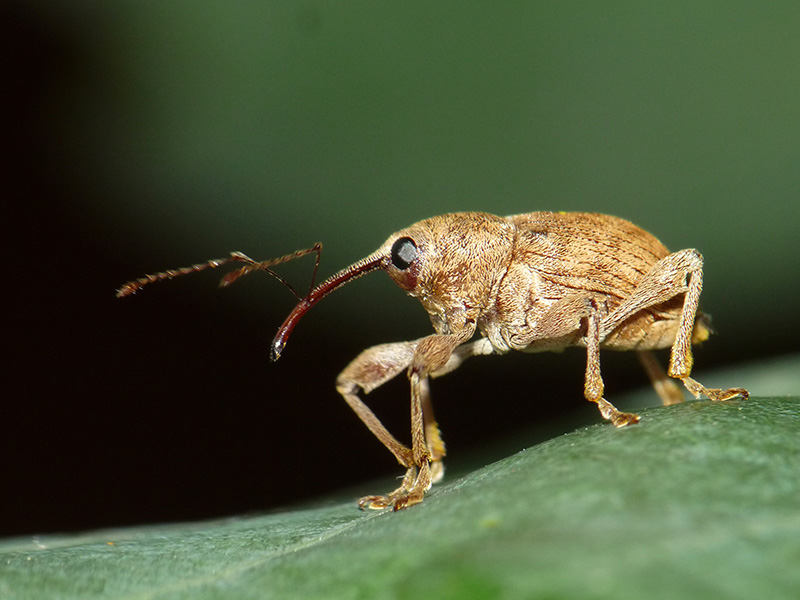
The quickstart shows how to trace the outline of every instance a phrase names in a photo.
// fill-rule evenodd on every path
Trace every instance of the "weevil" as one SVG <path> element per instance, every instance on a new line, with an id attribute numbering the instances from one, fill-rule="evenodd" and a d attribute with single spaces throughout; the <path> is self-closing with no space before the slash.
<path id="1" fill-rule="evenodd" d="M 663 404 L 681 403 L 684 394 L 674 380 L 679 380 L 692 395 L 718 401 L 749 396 L 744 388 L 707 388 L 690 377 L 693 364 L 692 345 L 705 340 L 710 332 L 708 318 L 698 310 L 703 274 L 703 258 L 695 248 L 670 253 L 658 239 L 625 219 L 597 213 L 569 212 L 536 212 L 505 217 L 479 212 L 443 214 L 416 223 L 390 236 L 376 251 L 315 286 L 313 277 L 310 291 L 302 297 L 293 290 L 299 301 L 278 330 L 271 346 L 271 361 L 279 359 L 292 331 L 304 314 L 322 298 L 357 278 L 374 271 L 384 270 L 398 286 L 419 300 L 429 315 L 435 332 L 418 340 L 377 345 L 362 352 L 338 376 L 335 387 L 352 409 L 406 471 L 399 488 L 386 494 L 367 496 L 358 501 L 362 509 L 404 508 L 421 502 L 429 488 L 443 477 L 445 448 L 432 408 L 428 380 L 456 370 L 466 358 L 482 355 L 559 350 L 573 346 L 586 349 L 585 398 L 597 404 L 603 417 L 619 428 L 639 422 L 639 415 L 618 411 L 605 397 L 600 368 L 600 350 L 636 351 Z M 411 446 L 399 442 L 360 398 L 405 371 L 410 382 Z M 232 263 L 244 264 L 221 279 L 226 286 L 242 275 L 264 269 L 292 289 L 271 267 L 316 252 L 315 275 L 320 261 L 322 244 L 260 263 L 237 251 L 223 259 L 145 276 L 118 289 L 117 296 L 130 295 L 148 283 Z M 668 371 L 664 372 L 651 351 L 671 347 Z"/>

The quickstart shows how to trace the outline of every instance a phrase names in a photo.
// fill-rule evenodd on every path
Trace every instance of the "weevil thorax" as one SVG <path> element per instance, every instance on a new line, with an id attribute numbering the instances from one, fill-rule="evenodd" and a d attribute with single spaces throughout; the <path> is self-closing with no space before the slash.
<path id="1" fill-rule="evenodd" d="M 410 295 L 419 299 L 429 315 L 437 333 L 454 333 L 469 323 L 476 323 L 484 311 L 491 308 L 500 282 L 511 260 L 514 236 L 514 226 L 508 219 L 484 213 L 471 212 L 445 214 L 421 221 L 392 235 L 376 253 L 388 257 L 383 267 L 394 281 Z"/>

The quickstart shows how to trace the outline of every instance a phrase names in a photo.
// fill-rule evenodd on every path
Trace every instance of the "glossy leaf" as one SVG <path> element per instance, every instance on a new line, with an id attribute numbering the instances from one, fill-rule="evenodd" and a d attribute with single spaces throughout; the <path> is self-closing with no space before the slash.
<path id="1" fill-rule="evenodd" d="M 193 524 L 102 531 L 73 536 L 7 540 L 0 545 L 0 597 L 5 599 L 182 598 L 582 598 L 791 598 L 800 593 L 800 397 L 761 397 L 723 403 L 703 401 L 643 410 L 640 425 L 619 430 L 603 423 L 576 430 L 439 485 L 422 504 L 402 512 L 360 513 L 352 500 L 275 514 Z"/>

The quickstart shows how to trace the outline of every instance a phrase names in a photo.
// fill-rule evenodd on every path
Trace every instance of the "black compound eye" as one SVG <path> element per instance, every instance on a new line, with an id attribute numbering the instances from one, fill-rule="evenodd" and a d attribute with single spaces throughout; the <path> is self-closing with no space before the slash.
<path id="1" fill-rule="evenodd" d="M 413 262 L 416 258 L 418 254 L 417 246 L 411 238 L 407 237 L 401 237 L 393 245 L 391 251 L 391 259 L 394 266 L 401 270 L 407 269 Z"/>

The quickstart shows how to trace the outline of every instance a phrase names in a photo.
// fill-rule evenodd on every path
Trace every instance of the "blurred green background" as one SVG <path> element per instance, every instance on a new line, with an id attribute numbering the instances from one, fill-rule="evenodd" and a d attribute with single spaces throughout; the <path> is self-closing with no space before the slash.
<path id="1" fill-rule="evenodd" d="M 125 280 L 241 250 L 261 260 L 323 241 L 322 277 L 368 254 L 393 232 L 425 217 L 450 211 L 481 210 L 501 215 L 541 210 L 586 210 L 620 215 L 651 231 L 672 249 L 697 247 L 707 260 L 702 303 L 719 333 L 697 351 L 695 372 L 797 351 L 798 340 L 800 139 L 800 6 L 795 2 L 502 2 L 209 2 L 49 2 L 9 2 L 0 11 L 5 97 L 6 226 L 5 345 L 11 348 L 0 440 L 3 456 L 0 534 L 207 517 L 279 505 L 394 470 L 393 461 L 352 416 L 333 388 L 334 376 L 362 349 L 377 343 L 420 337 L 431 330 L 425 312 L 381 275 L 366 278 L 330 297 L 301 323 L 277 366 L 266 363 L 270 337 L 293 305 L 293 297 L 268 277 L 252 277 L 220 292 L 209 274 L 148 288 L 132 299 L 114 300 L 113 291 Z M 433 385 L 439 420 L 452 453 L 523 427 L 549 411 L 579 410 L 583 423 L 599 418 L 581 397 L 583 355 L 569 353 L 479 360 Z M 646 382 L 633 356 L 604 356 L 607 397 Z M 400 435 L 407 430 L 407 390 L 402 380 L 375 394 L 380 412 Z M 302 290 L 313 262 L 309 258 L 283 271 Z M 561 395 L 576 398 L 571 406 L 547 405 Z"/>

